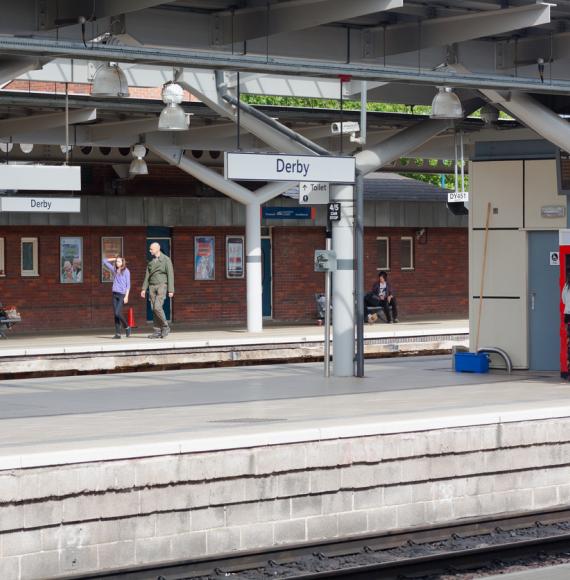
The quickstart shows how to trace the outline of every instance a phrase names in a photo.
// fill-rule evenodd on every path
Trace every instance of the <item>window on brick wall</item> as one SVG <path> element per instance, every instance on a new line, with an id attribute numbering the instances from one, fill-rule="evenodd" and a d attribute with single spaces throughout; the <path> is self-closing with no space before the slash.
<path id="1" fill-rule="evenodd" d="M 21 238 L 21 276 L 39 276 L 38 259 L 38 238 Z"/>
<path id="2" fill-rule="evenodd" d="M 0 277 L 4 277 L 6 275 L 5 270 L 5 238 L 1 237 L 3 238 L 0 238 Z"/>
<path id="3" fill-rule="evenodd" d="M 386 270 L 386 271 L 390 269 L 390 239 L 387 237 L 377 237 L 377 256 L 378 254 L 377 270 Z"/>
<path id="4" fill-rule="evenodd" d="M 412 237 L 402 237 L 400 243 L 400 264 L 401 270 L 414 270 L 414 246 Z"/>

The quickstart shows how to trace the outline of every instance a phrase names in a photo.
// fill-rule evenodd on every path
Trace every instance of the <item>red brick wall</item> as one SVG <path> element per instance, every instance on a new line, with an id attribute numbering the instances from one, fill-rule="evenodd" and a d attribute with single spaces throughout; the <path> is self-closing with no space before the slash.
<path id="1" fill-rule="evenodd" d="M 101 282 L 101 236 L 124 236 L 124 250 L 133 281 L 130 303 L 135 309 L 135 320 L 141 321 L 145 315 L 145 303 L 134 291 L 142 282 L 144 276 L 146 228 L 129 228 L 127 236 L 124 229 L 118 228 L 50 227 L 46 226 L 24 227 L 0 227 L 0 237 L 5 237 L 6 276 L 0 279 L 0 300 L 5 305 L 16 305 L 22 314 L 23 322 L 16 327 L 19 331 L 32 330 L 48 330 L 70 328 L 113 327 L 113 318 L 111 305 L 111 284 Z M 83 236 L 83 284 L 60 284 L 59 250 L 60 236 Z M 39 277 L 20 277 L 20 237 L 37 237 L 39 241 Z"/>
<path id="2" fill-rule="evenodd" d="M 386 236 L 390 238 L 390 268 L 389 275 L 399 302 L 402 317 L 427 315 L 446 316 L 468 316 L 468 231 L 462 228 L 427 228 L 425 236 L 416 241 L 415 236 L 416 229 L 380 228 L 368 228 L 365 232 L 365 289 L 371 288 L 377 277 L 378 253 L 377 237 Z M 273 229 L 273 250 L 274 254 L 273 275 L 274 318 L 278 320 L 301 320 L 311 318 L 315 316 L 314 294 L 324 290 L 324 275 L 313 272 L 313 250 L 325 248 L 325 233 L 323 228 L 282 228 Z M 414 271 L 401 271 L 400 250 L 400 236 L 410 236 L 414 238 Z"/>
<path id="3" fill-rule="evenodd" d="M 378 245 L 376 239 L 379 235 L 390 237 L 390 263 L 389 278 L 394 287 L 402 317 L 427 315 L 468 316 L 468 230 L 464 228 L 426 228 L 426 235 L 417 240 L 415 236 L 416 229 L 376 228 L 365 230 L 365 289 L 371 287 L 377 275 Z M 400 240 L 401 236 L 411 236 L 414 240 L 414 270 L 401 270 L 400 249 Z"/>
<path id="4" fill-rule="evenodd" d="M 132 277 L 131 305 L 135 310 L 135 317 L 139 326 L 144 326 L 147 306 L 138 293 L 144 277 L 146 228 L 12 226 L 0 228 L 0 236 L 6 239 L 6 277 L 0 278 L 0 299 L 4 305 L 16 305 L 24 318 L 17 332 L 73 328 L 112 328 L 111 285 L 100 282 L 101 236 L 123 236 L 125 251 Z M 467 229 L 428 229 L 425 243 L 414 242 L 415 270 L 400 271 L 400 236 L 414 236 L 415 229 L 366 229 L 365 239 L 366 288 L 370 287 L 376 278 L 378 254 L 376 237 L 387 235 L 391 241 L 391 264 L 390 277 L 395 287 L 403 320 L 408 316 L 427 315 L 438 316 L 467 315 L 468 272 Z M 173 322 L 197 325 L 212 324 L 243 324 L 246 320 L 246 280 L 227 280 L 225 276 L 225 241 L 227 235 L 243 235 L 243 228 L 202 228 L 180 227 L 173 229 L 172 242 L 176 292 L 173 309 Z M 273 256 L 273 318 L 282 321 L 312 320 L 315 316 L 314 294 L 324 289 L 324 275 L 313 272 L 313 250 L 325 247 L 324 229 L 311 227 L 274 227 L 272 234 Z M 80 284 L 60 284 L 59 279 L 59 236 L 83 236 L 84 282 Z M 194 281 L 194 235 L 214 235 L 216 244 L 216 281 Z M 39 278 L 24 278 L 20 275 L 20 237 L 39 237 Z"/>

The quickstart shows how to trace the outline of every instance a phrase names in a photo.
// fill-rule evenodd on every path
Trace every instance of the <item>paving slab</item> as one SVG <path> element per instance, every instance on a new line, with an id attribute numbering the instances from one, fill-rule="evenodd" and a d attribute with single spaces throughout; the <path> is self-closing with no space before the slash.
<path id="1" fill-rule="evenodd" d="M 365 378 L 324 378 L 319 363 L 190 370 L 77 377 L 63 377 L 0 381 L 0 469 L 222 449 L 463 426 L 570 416 L 569 386 L 554 373 L 515 372 L 511 376 L 499 371 L 483 375 L 451 372 L 451 357 L 440 356 L 367 361 Z"/>
<path id="2" fill-rule="evenodd" d="M 268 326 L 260 333 L 250 333 L 240 328 L 213 328 L 190 330 L 173 330 L 167 340 L 150 340 L 146 337 L 152 329 L 147 328 L 136 329 L 130 339 L 113 340 L 111 331 L 60 332 L 47 334 L 9 334 L 9 339 L 0 341 L 0 357 L 43 356 L 48 355 L 137 351 L 146 350 L 170 350 L 206 347 L 250 346 L 271 344 L 276 345 L 292 343 L 315 343 L 324 342 L 324 328 L 315 324 L 304 326 Z M 379 323 L 365 326 L 365 338 L 370 339 L 378 339 L 469 334 L 468 321 L 463 319 L 451 320 L 430 320 L 403 322 L 396 324 Z"/>

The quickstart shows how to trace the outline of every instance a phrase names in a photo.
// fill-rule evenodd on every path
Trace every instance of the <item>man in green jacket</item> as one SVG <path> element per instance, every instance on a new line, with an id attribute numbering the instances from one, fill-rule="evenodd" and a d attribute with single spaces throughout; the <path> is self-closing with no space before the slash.
<path id="1" fill-rule="evenodd" d="M 153 339 L 158 338 L 165 338 L 170 332 L 170 328 L 163 309 L 163 305 L 167 294 L 171 299 L 174 295 L 174 275 L 172 262 L 169 257 L 162 253 L 159 243 L 151 243 L 150 250 L 152 258 L 148 263 L 144 280 L 141 292 L 141 297 L 145 299 L 147 289 L 148 289 L 153 315 L 153 320 L 154 332 L 148 337 Z"/>

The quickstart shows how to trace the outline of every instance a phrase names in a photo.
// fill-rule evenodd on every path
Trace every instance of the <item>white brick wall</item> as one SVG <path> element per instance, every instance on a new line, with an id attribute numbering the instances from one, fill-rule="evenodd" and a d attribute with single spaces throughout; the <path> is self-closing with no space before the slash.
<path id="1" fill-rule="evenodd" d="M 36 579 L 50 575 L 63 576 L 96 569 L 205 556 L 211 554 L 449 522 L 474 517 L 570 505 L 570 486 L 567 467 L 570 463 L 570 418 L 558 420 L 483 426 L 253 448 L 0 472 L 0 578 Z"/>

